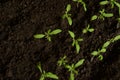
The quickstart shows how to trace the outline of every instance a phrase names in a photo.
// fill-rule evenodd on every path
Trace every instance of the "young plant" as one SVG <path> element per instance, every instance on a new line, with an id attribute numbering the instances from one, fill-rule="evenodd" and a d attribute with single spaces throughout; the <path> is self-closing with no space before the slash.
<path id="1" fill-rule="evenodd" d="M 38 34 L 34 35 L 34 38 L 39 38 L 37 39 L 45 38 L 49 41 L 51 41 L 51 36 L 54 35 L 58 34 L 59 33 L 63 31 L 60 29 L 56 29 L 52 31 L 51 30 L 50 28 L 48 31 L 43 34 Z"/>
<path id="2" fill-rule="evenodd" d="M 91 19 L 92 20 L 100 19 L 105 20 L 105 18 L 113 17 L 113 13 L 105 13 L 105 9 L 103 9 L 98 12 L 101 14 L 97 15 L 93 15 Z"/>
<path id="3" fill-rule="evenodd" d="M 70 34 L 70 35 L 73 41 L 72 44 L 72 46 L 75 46 L 77 54 L 78 52 L 79 54 L 80 48 L 79 42 L 83 41 L 83 39 L 81 38 L 75 39 L 75 35 L 74 32 L 70 31 L 67 32 Z"/>
<path id="4" fill-rule="evenodd" d="M 82 0 L 74 0 L 72 1 L 79 3 L 77 5 L 80 3 L 83 5 L 84 11 L 87 11 L 87 8 L 85 2 Z"/>
<path id="5" fill-rule="evenodd" d="M 112 9 L 113 7 L 114 9 L 115 4 L 118 8 L 119 10 L 119 16 L 120 14 L 120 3 L 115 0 L 108 0 L 110 1 L 106 0 L 104 1 L 102 1 L 98 4 L 103 5 L 105 5 L 110 4 Z"/>
<path id="6" fill-rule="evenodd" d="M 75 74 L 78 74 L 78 71 L 76 70 L 75 69 L 79 67 L 84 63 L 85 59 L 83 59 L 79 60 L 75 65 L 74 63 L 71 65 L 66 64 L 65 67 L 66 68 L 67 68 L 70 73 L 70 77 L 69 80 L 74 80 L 75 78 Z"/>
<path id="7" fill-rule="evenodd" d="M 46 80 L 44 79 L 49 78 L 53 79 L 58 80 L 58 76 L 57 75 L 50 72 L 46 72 L 43 70 L 42 70 L 40 62 L 37 66 L 41 73 L 41 76 L 39 80 Z"/>
<path id="8" fill-rule="evenodd" d="M 97 56 L 99 60 L 103 60 L 103 56 L 102 53 L 105 53 L 109 45 L 114 42 L 120 40 L 120 35 L 118 35 L 108 41 L 106 41 L 103 45 L 101 49 L 98 49 L 98 51 L 93 51 L 91 54 L 91 55 L 96 56 Z"/>
<path id="9" fill-rule="evenodd" d="M 71 9 L 71 5 L 69 3 L 66 8 L 66 10 L 63 16 L 62 17 L 64 20 L 66 18 L 67 19 L 70 26 L 72 25 L 72 21 L 71 14 L 69 13 Z"/>
<path id="10" fill-rule="evenodd" d="M 84 28 L 82 32 L 85 34 L 85 33 L 89 32 L 93 32 L 94 30 L 94 28 L 90 28 L 90 27 L 89 23 L 88 25 L 85 29 Z"/>
<path id="11" fill-rule="evenodd" d="M 58 66 L 66 65 L 66 64 L 68 61 L 66 59 L 67 56 L 63 56 L 65 57 L 60 58 L 60 60 L 58 60 Z"/>

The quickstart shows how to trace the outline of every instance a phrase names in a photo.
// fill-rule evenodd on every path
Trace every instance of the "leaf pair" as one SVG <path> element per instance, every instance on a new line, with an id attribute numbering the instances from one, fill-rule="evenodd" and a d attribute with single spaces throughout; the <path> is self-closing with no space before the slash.
<path id="1" fill-rule="evenodd" d="M 63 16 L 62 17 L 64 20 L 66 18 L 70 26 L 72 25 L 72 21 L 71 14 L 69 14 L 69 13 L 71 9 L 71 5 L 69 3 L 66 8 L 66 10 Z"/>
<path id="2" fill-rule="evenodd" d="M 100 15 L 93 15 L 91 18 L 91 22 L 93 20 L 100 19 L 104 20 L 106 18 L 113 17 L 113 13 L 105 13 L 105 9 L 103 9 L 99 11 Z"/>
<path id="3" fill-rule="evenodd" d="M 82 32 L 85 34 L 85 33 L 89 32 L 93 32 L 94 30 L 94 28 L 90 28 L 90 27 L 89 23 L 88 25 L 85 29 L 84 28 Z"/>
<path id="4" fill-rule="evenodd" d="M 78 74 L 78 71 L 76 70 L 75 69 L 79 67 L 84 63 L 85 59 L 82 59 L 80 60 L 75 64 L 69 65 L 65 65 L 65 66 L 68 70 L 69 72 L 70 70 L 70 76 L 69 80 L 74 80 L 75 78 L 75 76 L 73 75 Z"/>
<path id="5" fill-rule="evenodd" d="M 85 2 L 82 0 L 73 0 L 74 2 L 81 3 L 83 5 L 84 11 L 87 11 L 87 8 Z"/>
<path id="6" fill-rule="evenodd" d="M 75 39 L 75 35 L 72 31 L 68 31 L 68 32 L 73 40 L 72 45 L 73 46 L 75 46 L 77 54 L 78 52 L 79 54 L 80 48 L 79 42 L 83 41 L 83 39 L 81 38 Z"/>
<path id="7" fill-rule="evenodd" d="M 36 38 L 40 39 L 45 37 L 45 39 L 46 37 L 48 41 L 51 41 L 51 35 L 55 35 L 63 31 L 60 29 L 56 29 L 52 31 L 51 30 L 50 28 L 47 32 L 44 33 L 46 34 L 38 34 L 34 35 L 34 38 Z"/>
<path id="8" fill-rule="evenodd" d="M 45 80 L 46 78 L 50 78 L 58 80 L 58 76 L 57 75 L 50 72 L 46 72 L 43 70 L 42 70 L 40 62 L 37 66 L 41 73 L 41 76 L 39 80 Z"/>

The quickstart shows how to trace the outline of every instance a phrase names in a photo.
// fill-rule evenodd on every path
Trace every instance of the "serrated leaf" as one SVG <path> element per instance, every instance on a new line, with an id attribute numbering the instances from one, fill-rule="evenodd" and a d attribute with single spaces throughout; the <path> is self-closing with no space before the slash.
<path id="1" fill-rule="evenodd" d="M 93 15 L 91 19 L 92 21 L 97 19 L 98 18 L 97 15 Z"/>
<path id="2" fill-rule="evenodd" d="M 73 39 L 75 38 L 75 34 L 71 31 L 68 31 L 70 35 Z"/>
<path id="3" fill-rule="evenodd" d="M 118 36 L 114 37 L 112 42 L 114 42 L 120 40 L 120 35 L 116 35 Z"/>
<path id="4" fill-rule="evenodd" d="M 70 79 L 68 80 L 74 80 L 74 73 L 71 72 L 70 75 Z"/>
<path id="5" fill-rule="evenodd" d="M 37 34 L 33 36 L 35 37 L 33 38 L 44 38 L 46 36 L 43 34 Z"/>
<path id="6" fill-rule="evenodd" d="M 98 51 L 94 51 L 90 54 L 94 56 L 100 55 L 99 54 L 99 52 Z"/>
<path id="7" fill-rule="evenodd" d="M 46 73 L 46 76 L 47 78 L 58 79 L 58 76 L 57 75 L 50 72 Z"/>
<path id="8" fill-rule="evenodd" d="M 71 5 L 69 3 L 66 8 L 66 10 L 68 13 L 71 9 Z"/>
<path id="9" fill-rule="evenodd" d="M 113 17 L 113 14 L 111 13 L 104 13 L 103 16 L 106 17 Z"/>
<path id="10" fill-rule="evenodd" d="M 109 1 L 102 1 L 98 4 L 103 5 L 109 4 Z"/>
<path id="11" fill-rule="evenodd" d="M 67 17 L 68 22 L 71 27 L 72 24 L 72 18 L 71 17 Z"/>
<path id="12" fill-rule="evenodd" d="M 79 60 L 75 65 L 75 69 L 76 68 L 80 66 L 84 63 L 85 59 L 83 59 Z"/>
<path id="13" fill-rule="evenodd" d="M 110 44 L 112 42 L 108 41 L 104 43 L 102 47 L 103 48 L 107 48 Z"/>
<path id="14" fill-rule="evenodd" d="M 75 44 L 76 48 L 76 52 L 79 53 L 80 49 L 80 44 L 79 46 L 78 42 L 77 40 Z"/>
<path id="15" fill-rule="evenodd" d="M 61 29 L 57 29 L 55 30 L 54 30 L 49 34 L 53 35 L 57 34 L 63 31 Z"/>

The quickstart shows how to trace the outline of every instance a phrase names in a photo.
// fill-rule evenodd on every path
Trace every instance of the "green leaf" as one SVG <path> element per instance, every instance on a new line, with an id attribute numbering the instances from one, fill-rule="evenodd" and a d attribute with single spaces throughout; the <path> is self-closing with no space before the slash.
<path id="1" fill-rule="evenodd" d="M 80 42 L 84 40 L 82 38 L 78 38 L 78 39 L 76 40 Z"/>
<path id="2" fill-rule="evenodd" d="M 45 80 L 45 76 L 43 75 L 42 74 L 39 80 Z"/>
<path id="3" fill-rule="evenodd" d="M 41 73 L 43 72 L 41 67 L 41 63 L 40 64 L 39 62 L 37 66 Z"/>
<path id="4" fill-rule="evenodd" d="M 48 72 L 47 74 L 46 72 L 46 77 L 54 79 L 58 79 L 58 76 L 57 75 L 50 72 Z"/>
<path id="5" fill-rule="evenodd" d="M 88 30 L 90 31 L 88 32 L 93 32 L 95 30 L 92 28 Z"/>
<path id="6" fill-rule="evenodd" d="M 98 4 L 103 5 L 109 4 L 109 1 L 102 1 Z"/>
<path id="7" fill-rule="evenodd" d="M 71 9 L 71 5 L 69 3 L 66 8 L 66 10 L 68 13 Z"/>
<path id="8" fill-rule="evenodd" d="M 72 24 L 72 18 L 71 17 L 67 17 L 68 22 L 71 27 Z"/>
<path id="9" fill-rule="evenodd" d="M 37 34 L 33 36 L 35 37 L 33 38 L 44 38 L 46 36 L 43 34 Z"/>
<path id="10" fill-rule="evenodd" d="M 77 2 L 79 0 L 74 0 L 72 1 Z"/>
<path id="11" fill-rule="evenodd" d="M 87 4 L 83 3 L 84 11 L 87 11 L 86 5 Z"/>
<path id="12" fill-rule="evenodd" d="M 87 29 L 83 29 L 83 31 L 82 31 L 84 34 L 87 33 Z"/>
<path id="13" fill-rule="evenodd" d="M 103 60 L 103 56 L 101 55 L 99 55 L 98 58 L 99 60 Z"/>
<path id="14" fill-rule="evenodd" d="M 100 55 L 99 54 L 99 52 L 98 51 L 94 51 L 90 54 L 94 56 Z"/>
<path id="15" fill-rule="evenodd" d="M 74 73 L 72 71 L 70 74 L 70 79 L 68 80 L 74 80 Z"/>
<path id="16" fill-rule="evenodd" d="M 99 51 L 103 53 L 107 51 L 105 50 L 107 49 L 103 48 Z"/>
<path id="17" fill-rule="evenodd" d="M 61 29 L 57 29 L 55 30 L 54 30 L 49 34 L 53 35 L 57 34 L 63 31 Z"/>
<path id="18" fill-rule="evenodd" d="M 114 42 L 120 40 L 120 35 L 116 35 L 118 36 L 114 37 L 112 42 Z"/>
<path id="19" fill-rule="evenodd" d="M 114 2 L 117 7 L 120 8 L 120 3 L 119 3 L 115 1 L 116 2 Z"/>
<path id="20" fill-rule="evenodd" d="M 99 17 L 97 15 L 93 15 L 91 19 L 92 21 L 97 19 Z"/>
<path id="21" fill-rule="evenodd" d="M 107 48 L 110 44 L 112 42 L 108 41 L 104 43 L 102 47 L 103 48 Z"/>
<path id="22" fill-rule="evenodd" d="M 71 31 L 68 31 L 70 35 L 73 39 L 75 38 L 75 34 Z"/>
<path id="23" fill-rule="evenodd" d="M 80 44 L 79 46 L 78 42 L 77 40 L 75 44 L 76 46 L 76 52 L 79 53 L 80 49 Z"/>
<path id="24" fill-rule="evenodd" d="M 104 13 L 103 16 L 106 17 L 113 17 L 113 14 L 111 13 Z"/>
<path id="25" fill-rule="evenodd" d="M 83 59 L 79 60 L 75 65 L 75 69 L 76 68 L 80 66 L 84 63 L 85 59 Z"/>

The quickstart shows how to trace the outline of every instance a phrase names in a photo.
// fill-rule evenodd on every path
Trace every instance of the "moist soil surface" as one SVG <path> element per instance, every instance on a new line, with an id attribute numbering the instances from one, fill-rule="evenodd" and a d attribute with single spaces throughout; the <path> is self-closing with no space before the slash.
<path id="1" fill-rule="evenodd" d="M 120 34 L 120 27 L 116 25 L 118 23 L 116 19 L 119 15 L 118 14 L 118 8 L 116 7 L 113 9 L 110 8 L 110 5 L 104 6 L 100 6 L 99 4 L 100 0 L 84 0 L 87 5 L 87 12 L 85 12 L 81 4 L 80 3 L 77 7 L 76 3 L 71 0 L 0 0 L 0 80 L 39 80 L 41 74 L 37 66 L 37 65 L 40 61 L 42 65 L 42 67 L 45 71 L 54 73 L 54 74 L 58 75 L 59 79 L 60 80 L 68 80 L 69 78 L 69 73 L 65 68 L 57 66 L 57 61 L 66 54 L 69 64 L 75 63 L 79 60 L 83 58 L 85 59 L 85 63 L 77 69 L 79 73 L 79 74 L 75 76 L 75 80 L 120 80 L 120 41 L 113 43 L 108 47 L 106 52 L 103 55 L 104 59 L 100 62 L 95 56 L 93 59 L 93 57 L 90 53 L 95 50 L 98 50 L 105 42 L 119 34 Z M 49 29 L 53 30 L 58 28 L 63 30 L 60 34 L 59 34 L 52 36 L 52 41 L 50 42 L 46 40 L 48 39 L 34 39 L 33 35 L 46 32 Z M 72 40 L 69 34 L 68 35 L 68 30 L 70 30 L 74 32 L 76 36 L 76 37 L 80 37 L 84 39 L 84 41 L 80 43 L 81 48 L 79 54 L 76 54 L 76 52 L 75 48 L 71 46 Z M 89 21 L 94 14 L 99 14 L 99 10 L 103 9 L 101 8 L 105 8 L 106 12 L 113 13 L 114 13 L 114 17 L 108 18 L 107 17 L 104 21 L 102 20 Z M 65 10 L 67 4 L 71 4 L 72 8 L 70 12 L 72 15 L 73 24 L 70 27 L 66 19 L 63 20 L 61 17 L 64 14 Z M 83 34 L 82 31 L 87 25 L 88 24 L 90 24 L 95 30 L 95 31 L 91 33 Z M 53 80 L 48 78 L 45 80 Z"/>

